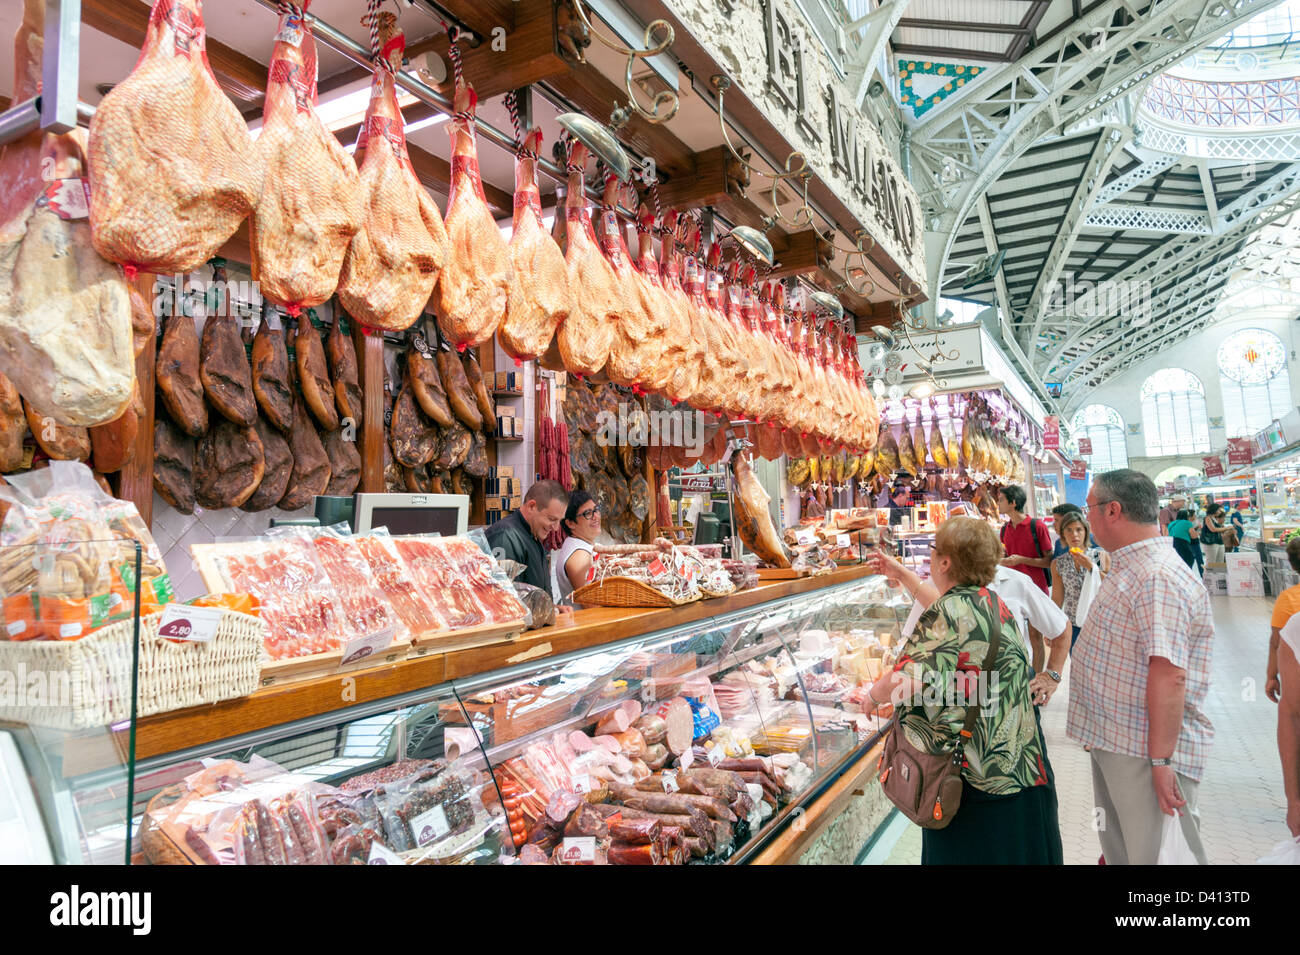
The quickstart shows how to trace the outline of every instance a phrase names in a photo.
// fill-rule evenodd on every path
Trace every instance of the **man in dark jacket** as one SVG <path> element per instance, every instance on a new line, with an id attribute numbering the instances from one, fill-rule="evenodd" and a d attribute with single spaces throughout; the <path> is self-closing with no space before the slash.
<path id="1" fill-rule="evenodd" d="M 552 480 L 542 480 L 534 483 L 527 492 L 520 509 L 509 514 L 486 529 L 486 537 L 496 559 L 507 559 L 525 565 L 526 571 L 518 577 L 518 582 L 531 584 L 549 592 L 548 556 L 542 541 L 560 527 L 567 508 L 568 496 L 560 484 Z"/>

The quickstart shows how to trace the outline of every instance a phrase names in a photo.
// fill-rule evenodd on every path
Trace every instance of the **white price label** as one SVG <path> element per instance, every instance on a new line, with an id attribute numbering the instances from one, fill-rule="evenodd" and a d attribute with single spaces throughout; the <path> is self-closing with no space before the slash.
<path id="1" fill-rule="evenodd" d="M 576 794 L 585 794 L 592 791 L 592 786 L 591 779 L 589 774 L 579 774 L 572 777 L 572 791 Z"/>
<path id="2" fill-rule="evenodd" d="M 725 747 L 721 744 L 715 744 L 708 752 L 708 761 L 715 767 L 726 758 Z"/>
<path id="3" fill-rule="evenodd" d="M 46 185 L 44 195 L 51 210 L 63 220 L 75 220 L 89 218 L 89 181 L 77 178 L 53 180 Z"/>
<path id="4" fill-rule="evenodd" d="M 595 837 L 565 837 L 562 844 L 560 861 L 564 864 L 595 863 L 595 847 L 596 841 Z"/>
<path id="5" fill-rule="evenodd" d="M 393 643 L 396 628 L 390 627 L 375 633 L 353 639 L 346 644 L 344 648 L 340 666 L 352 663 L 365 658 L 386 648 Z"/>
<path id="6" fill-rule="evenodd" d="M 806 546 L 812 543 L 815 539 L 815 535 L 813 531 L 809 530 L 797 530 L 796 535 L 797 543 L 801 546 Z"/>
<path id="7" fill-rule="evenodd" d="M 224 614 L 222 608 L 208 607 L 196 607 L 183 604 L 169 604 L 164 610 L 159 625 L 159 637 L 194 642 L 206 643 L 212 640 Z"/>
<path id="8" fill-rule="evenodd" d="M 680 787 L 677 780 L 677 775 L 676 771 L 670 770 L 664 770 L 662 777 L 662 782 L 665 793 L 671 794 L 679 791 Z"/>
<path id="9" fill-rule="evenodd" d="M 679 768 L 684 769 L 688 769 L 693 764 L 694 758 L 693 749 L 687 749 L 679 758 Z"/>
<path id="10" fill-rule="evenodd" d="M 411 828 L 416 838 L 417 845 L 425 846 L 446 835 L 450 830 L 443 806 L 439 805 L 411 819 Z"/>
<path id="11" fill-rule="evenodd" d="M 367 865 L 404 865 L 403 860 L 394 852 L 376 840 L 372 845 L 367 861 Z"/>
<path id="12" fill-rule="evenodd" d="M 851 547 L 852 543 L 850 535 L 846 533 L 839 533 L 836 538 L 838 547 L 845 548 Z"/>
<path id="13" fill-rule="evenodd" d="M 284 25 L 276 35 L 276 41 L 285 43 L 294 47 L 301 47 L 303 32 L 301 19 L 291 16 L 285 19 Z"/>

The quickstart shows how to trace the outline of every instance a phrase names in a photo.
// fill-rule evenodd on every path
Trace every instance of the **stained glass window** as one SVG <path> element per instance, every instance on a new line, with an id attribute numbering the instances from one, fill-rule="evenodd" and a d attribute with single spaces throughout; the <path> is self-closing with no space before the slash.
<path id="1" fill-rule="evenodd" d="M 1093 473 L 1100 473 L 1128 466 L 1124 421 L 1116 410 L 1106 405 L 1094 404 L 1083 408 L 1072 417 L 1071 433 L 1077 445 L 1078 438 L 1089 438 L 1092 445 L 1092 455 L 1086 458 Z"/>
<path id="2" fill-rule="evenodd" d="M 1164 368 L 1151 375 L 1140 390 L 1147 455 L 1153 457 L 1183 454 L 1206 453 L 1210 451 L 1209 432 L 1204 385 L 1194 374 L 1180 368 Z"/>
<path id="3" fill-rule="evenodd" d="M 1276 335 L 1261 329 L 1247 328 L 1234 333 L 1226 338 L 1218 349 L 1217 360 L 1224 406 L 1224 417 L 1228 437 L 1241 437 L 1253 435 L 1290 411 L 1290 389 L 1286 350 L 1283 343 Z"/>

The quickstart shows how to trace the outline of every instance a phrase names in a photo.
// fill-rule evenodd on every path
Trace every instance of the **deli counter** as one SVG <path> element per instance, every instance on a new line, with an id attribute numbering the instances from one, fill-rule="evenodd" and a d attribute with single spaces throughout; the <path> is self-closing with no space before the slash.
<path id="1" fill-rule="evenodd" d="M 883 723 L 861 713 L 858 694 L 888 665 L 911 601 L 859 566 L 821 577 L 766 582 L 732 597 L 664 610 L 580 609 L 571 623 L 529 632 L 516 643 L 418 658 L 263 688 L 244 698 L 122 722 L 106 729 L 71 731 L 0 724 L 0 784 L 27 825 L 17 850 L 26 860 L 68 863 L 397 863 L 450 864 L 852 861 L 890 808 L 871 781 Z"/>

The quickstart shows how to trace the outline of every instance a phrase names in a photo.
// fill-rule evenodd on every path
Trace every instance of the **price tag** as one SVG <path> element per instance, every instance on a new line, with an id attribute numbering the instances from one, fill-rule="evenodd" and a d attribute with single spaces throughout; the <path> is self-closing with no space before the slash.
<path id="1" fill-rule="evenodd" d="M 376 841 L 372 845 L 367 861 L 367 865 L 404 865 L 402 858 L 381 843 Z"/>
<path id="2" fill-rule="evenodd" d="M 815 539 L 815 533 L 810 530 L 797 530 L 796 536 L 797 543 L 801 546 L 806 546 L 812 544 Z"/>
<path id="3" fill-rule="evenodd" d="M 275 38 L 277 42 L 283 42 L 294 47 L 301 47 L 303 32 L 301 19 L 295 16 L 290 16 L 285 18 L 283 26 L 277 34 Z"/>
<path id="4" fill-rule="evenodd" d="M 668 570 L 659 557 L 656 557 L 648 566 L 648 571 L 652 578 L 658 578 L 668 573 Z"/>
<path id="5" fill-rule="evenodd" d="M 852 546 L 851 537 L 848 533 L 841 533 L 836 536 L 837 546 L 841 548 L 848 548 Z"/>
<path id="6" fill-rule="evenodd" d="M 164 610 L 159 627 L 159 636 L 167 639 L 206 643 L 212 640 L 219 625 L 224 612 L 221 608 L 195 607 L 182 604 L 170 604 Z"/>
<path id="7" fill-rule="evenodd" d="M 708 760 L 711 765 L 715 767 L 726 758 L 725 747 L 721 744 L 715 744 L 708 752 Z"/>
<path id="8" fill-rule="evenodd" d="M 679 758 L 679 769 L 686 769 L 690 768 L 694 761 L 693 749 L 687 749 Z"/>
<path id="9" fill-rule="evenodd" d="M 592 791 L 591 779 L 589 774 L 579 774 L 572 777 L 571 786 L 573 792 L 580 795 L 588 793 Z"/>
<path id="10" fill-rule="evenodd" d="M 565 837 L 562 844 L 560 861 L 564 864 L 595 863 L 595 837 Z"/>
<path id="11" fill-rule="evenodd" d="M 417 845 L 425 846 L 446 835 L 450 830 L 443 806 L 439 805 L 411 819 L 411 830 L 415 834 Z"/>
<path id="12" fill-rule="evenodd" d="M 53 180 L 45 185 L 44 196 L 50 209 L 63 220 L 73 220 L 89 218 L 89 180 L 74 178 Z"/>
<path id="13" fill-rule="evenodd" d="M 664 770 L 662 776 L 663 788 L 666 794 L 677 793 L 680 789 L 677 779 L 677 772 L 673 770 Z"/>
<path id="14" fill-rule="evenodd" d="M 396 628 L 390 627 L 375 633 L 353 639 L 345 645 L 340 666 L 348 664 L 365 658 L 386 648 L 393 642 Z"/>

